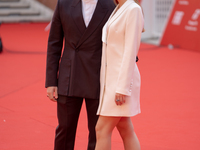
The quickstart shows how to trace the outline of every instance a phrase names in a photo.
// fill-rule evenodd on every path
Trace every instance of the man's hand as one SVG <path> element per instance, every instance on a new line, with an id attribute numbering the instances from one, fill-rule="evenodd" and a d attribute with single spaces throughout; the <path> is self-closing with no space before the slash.
<path id="1" fill-rule="evenodd" d="M 116 92 L 115 99 L 115 103 L 118 105 L 123 105 L 121 104 L 125 103 L 125 97 L 127 96 L 117 93 Z"/>
<path id="2" fill-rule="evenodd" d="M 50 86 L 52 87 L 47 87 L 47 97 L 49 97 L 49 99 L 55 102 L 56 102 L 56 101 L 58 97 L 57 87 L 55 86 Z"/>

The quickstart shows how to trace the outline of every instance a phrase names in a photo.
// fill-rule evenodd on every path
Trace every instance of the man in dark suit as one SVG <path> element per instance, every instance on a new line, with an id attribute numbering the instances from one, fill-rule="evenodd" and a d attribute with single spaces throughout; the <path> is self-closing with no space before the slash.
<path id="1" fill-rule="evenodd" d="M 47 96 L 52 100 L 57 102 L 57 115 L 59 124 L 56 130 L 55 145 L 54 150 L 73 150 L 78 119 L 83 100 L 85 99 L 88 121 L 89 138 L 88 141 L 88 150 L 94 150 L 96 142 L 95 126 L 98 118 L 96 114 L 99 102 L 100 82 L 99 80 L 100 72 L 102 45 L 101 37 L 102 33 L 102 28 L 112 12 L 115 6 L 112 0 L 58 0 L 52 21 L 48 44 L 47 58 L 46 75 L 46 82 L 45 86 L 47 89 Z"/>

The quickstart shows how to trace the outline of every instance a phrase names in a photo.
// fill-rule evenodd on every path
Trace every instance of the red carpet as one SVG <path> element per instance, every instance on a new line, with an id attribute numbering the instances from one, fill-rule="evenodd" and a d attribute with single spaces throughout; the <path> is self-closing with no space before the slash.
<path id="1" fill-rule="evenodd" d="M 141 144 L 142 150 L 198 150 L 200 146 L 199 140 L 200 138 L 200 88 L 200 53 L 188 50 L 176 49 L 170 50 L 165 47 L 158 47 L 142 43 L 139 55 L 139 60 L 138 64 L 141 74 L 142 79 L 141 96 L 141 105 L 142 113 L 132 118 L 133 123 Z M 56 110 L 56 104 L 48 100 L 46 96 L 46 89 L 44 88 L 45 76 L 46 49 L 48 34 L 44 29 L 48 23 L 34 24 L 30 24 L 3 24 L 0 29 L 0 34 L 3 40 L 4 50 L 0 55 L 0 146 L 0 150 L 53 150 L 54 130 L 57 125 Z M 87 123 L 85 107 L 83 107 L 79 121 L 76 141 L 75 150 L 86 150 L 87 142 Z M 113 134 L 112 143 L 112 150 L 124 150 L 123 145 L 119 135 L 115 129 Z"/>

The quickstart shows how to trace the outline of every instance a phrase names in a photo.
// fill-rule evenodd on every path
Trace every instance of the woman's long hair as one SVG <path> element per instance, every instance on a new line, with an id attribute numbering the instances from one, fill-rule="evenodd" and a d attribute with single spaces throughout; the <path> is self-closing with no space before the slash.
<path id="1" fill-rule="evenodd" d="M 117 6 L 118 3 L 118 0 L 114 0 L 114 2 Z M 140 5 L 139 1 L 137 0 L 133 0 L 139 5 Z"/>
<path id="2" fill-rule="evenodd" d="M 139 5 L 140 5 L 139 1 L 137 0 L 133 0 Z"/>

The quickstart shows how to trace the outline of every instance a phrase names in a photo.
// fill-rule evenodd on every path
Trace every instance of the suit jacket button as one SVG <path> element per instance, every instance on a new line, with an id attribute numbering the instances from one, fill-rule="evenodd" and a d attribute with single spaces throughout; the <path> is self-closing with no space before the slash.
<path id="1" fill-rule="evenodd" d="M 74 50 L 77 52 L 80 50 L 76 49 Z"/>

